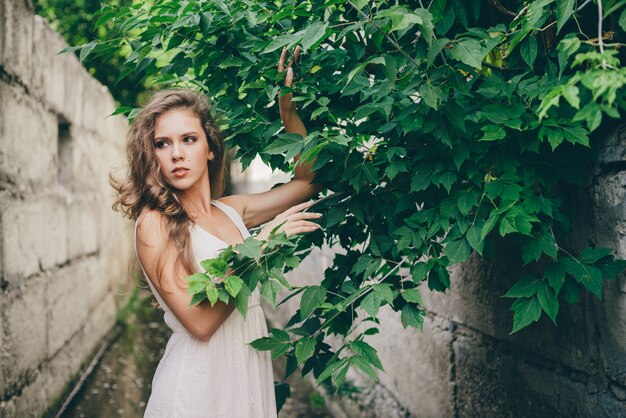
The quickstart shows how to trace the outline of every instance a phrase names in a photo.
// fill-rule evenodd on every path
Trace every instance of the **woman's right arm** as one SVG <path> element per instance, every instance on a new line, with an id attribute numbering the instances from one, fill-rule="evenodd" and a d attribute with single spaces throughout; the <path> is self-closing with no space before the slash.
<path id="1" fill-rule="evenodd" d="M 179 252 L 170 241 L 166 230 L 164 217 L 158 211 L 148 211 L 141 217 L 137 227 L 137 252 L 141 263 L 155 288 L 163 300 L 189 333 L 201 341 L 208 341 L 211 337 L 234 310 L 234 304 L 225 304 L 219 301 L 212 307 L 207 300 L 193 306 L 189 306 L 191 299 L 184 278 L 193 273 L 185 271 L 181 263 L 175 263 Z M 162 243 L 166 243 L 164 249 Z"/>

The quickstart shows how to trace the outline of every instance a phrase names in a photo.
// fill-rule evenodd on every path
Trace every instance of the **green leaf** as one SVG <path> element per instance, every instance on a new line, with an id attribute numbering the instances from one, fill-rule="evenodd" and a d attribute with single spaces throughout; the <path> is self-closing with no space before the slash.
<path id="1" fill-rule="evenodd" d="M 439 178 L 439 182 L 444 185 L 444 186 L 449 194 L 451 189 L 451 188 L 454 183 L 457 179 L 457 174 L 452 171 L 445 171 Z"/>
<path id="2" fill-rule="evenodd" d="M 504 236 L 510 233 L 512 233 L 519 232 L 515 223 L 515 217 L 508 216 L 509 212 L 504 218 L 502 218 L 500 223 L 499 232 L 501 236 Z"/>
<path id="3" fill-rule="evenodd" d="M 316 343 L 314 338 L 310 337 L 304 337 L 297 342 L 295 346 L 295 353 L 297 360 L 298 364 L 302 364 L 312 356 L 315 350 Z"/>
<path id="4" fill-rule="evenodd" d="M 79 61 L 82 63 L 98 44 L 98 42 L 94 40 L 84 45 L 80 47 Z"/>
<path id="5" fill-rule="evenodd" d="M 257 350 L 261 351 L 280 350 L 286 346 L 288 347 L 292 346 L 288 343 L 277 340 L 275 337 L 262 337 L 255 340 L 250 343 L 251 346 Z"/>
<path id="6" fill-rule="evenodd" d="M 621 14 L 618 22 L 623 31 L 625 31 L 626 33 L 626 9 L 624 9 Z"/>
<path id="7" fill-rule="evenodd" d="M 258 261 L 262 255 L 262 246 L 261 242 L 255 239 L 254 237 L 250 236 L 245 239 L 243 243 L 241 243 L 235 246 L 236 250 L 242 255 L 249 258 L 252 258 Z"/>
<path id="8" fill-rule="evenodd" d="M 365 310 L 367 314 L 373 317 L 376 317 L 382 300 L 380 298 L 375 292 L 372 292 L 365 296 L 365 298 L 360 302 L 360 307 Z"/>
<path id="9" fill-rule="evenodd" d="M 481 240 L 484 240 L 487 235 L 492 231 L 498 220 L 499 216 L 499 215 L 496 210 L 493 210 L 488 218 L 485 222 L 484 226 L 482 227 L 480 236 Z"/>
<path id="10" fill-rule="evenodd" d="M 402 297 L 408 302 L 410 302 L 421 305 L 423 304 L 421 296 L 418 289 L 416 288 L 410 288 L 412 289 L 407 289 L 401 292 Z"/>
<path id="11" fill-rule="evenodd" d="M 189 304 L 189 306 L 194 306 L 203 301 L 206 300 L 206 293 L 204 292 L 200 292 L 202 293 L 196 293 L 193 295 Z"/>
<path id="12" fill-rule="evenodd" d="M 537 293 L 537 297 L 542 308 L 544 312 L 548 315 L 556 326 L 556 317 L 558 313 L 559 307 L 557 296 L 553 288 L 546 283 L 538 287 Z"/>
<path id="13" fill-rule="evenodd" d="M 210 259 L 202 260 L 200 263 L 203 269 L 209 274 L 217 278 L 221 278 L 223 276 L 228 272 L 229 266 L 227 261 L 223 259 L 219 258 Z"/>
<path id="14" fill-rule="evenodd" d="M 469 244 L 463 239 L 452 241 L 447 243 L 444 249 L 443 254 L 449 258 L 451 264 L 454 264 L 466 261 L 469 257 L 471 253 L 471 249 Z"/>
<path id="15" fill-rule="evenodd" d="M 347 363 L 349 360 L 347 357 L 329 364 L 325 369 L 318 377 L 316 381 L 316 386 L 330 377 L 339 370 L 347 365 Z"/>
<path id="16" fill-rule="evenodd" d="M 447 44 L 450 40 L 446 38 L 441 38 L 433 41 L 432 44 L 428 50 L 427 55 L 427 65 L 430 66 L 433 64 L 436 58 Z"/>
<path id="17" fill-rule="evenodd" d="M 622 273 L 626 268 L 626 260 L 616 259 L 618 260 L 604 260 L 598 263 L 597 262 L 597 267 L 601 269 L 604 276 L 609 280 L 615 280 L 618 274 Z"/>
<path id="18" fill-rule="evenodd" d="M 530 275 L 525 275 L 520 278 L 503 297 L 514 298 L 532 297 L 536 294 L 538 287 L 542 284 L 542 280 Z"/>
<path id="19" fill-rule="evenodd" d="M 206 295 L 212 307 L 217 301 L 219 296 L 219 292 L 217 288 L 216 287 L 215 283 L 211 282 L 208 283 L 206 287 Z"/>
<path id="20" fill-rule="evenodd" d="M 583 272 L 580 276 L 575 276 L 575 279 L 585 287 L 599 298 L 601 299 L 602 295 L 602 291 L 603 279 L 601 270 L 593 266 L 587 265 L 583 267 Z"/>
<path id="21" fill-rule="evenodd" d="M 350 348 L 354 353 L 363 357 L 367 359 L 370 364 L 382 371 L 384 371 L 383 366 L 377 354 L 377 350 L 367 343 L 361 340 L 357 340 L 350 343 Z"/>
<path id="22" fill-rule="evenodd" d="M 563 96 L 567 101 L 570 105 L 576 109 L 579 109 L 580 105 L 579 90 L 577 86 L 573 85 L 568 85 L 563 88 L 562 93 Z"/>
<path id="23" fill-rule="evenodd" d="M 572 280 L 566 280 L 563 286 L 563 290 L 564 296 L 566 302 L 571 304 L 579 302 L 582 292 L 583 288 Z"/>
<path id="24" fill-rule="evenodd" d="M 481 232 L 484 227 L 480 224 L 474 224 L 467 230 L 466 237 L 467 241 L 472 248 L 473 249 L 482 256 L 483 254 L 484 240 L 481 236 Z"/>
<path id="25" fill-rule="evenodd" d="M 389 304 L 393 303 L 393 292 L 391 289 L 391 285 L 387 284 L 385 284 L 377 283 L 372 286 L 375 294 L 377 295 L 380 300 L 383 300 L 388 302 Z"/>
<path id="26" fill-rule="evenodd" d="M 282 288 L 278 282 L 274 280 L 269 279 L 261 285 L 260 293 L 263 298 L 267 301 L 274 307 L 276 306 L 276 298 L 277 294 Z"/>
<path id="27" fill-rule="evenodd" d="M 188 293 L 191 295 L 204 291 L 205 287 L 211 280 L 206 274 L 202 273 L 195 273 L 185 278 L 187 279 L 188 285 Z"/>
<path id="28" fill-rule="evenodd" d="M 423 262 L 419 262 L 417 263 L 411 267 L 411 274 L 413 281 L 417 284 L 424 280 L 426 278 L 429 271 L 430 270 L 427 264 Z"/>
<path id="29" fill-rule="evenodd" d="M 418 309 L 414 304 L 408 303 L 402 308 L 401 315 L 401 323 L 405 329 L 410 326 L 422 331 L 424 318 L 423 317 L 423 312 Z"/>
<path id="30" fill-rule="evenodd" d="M 307 52 L 313 45 L 320 41 L 325 37 L 326 31 L 328 27 L 328 23 L 320 22 L 316 22 L 311 25 L 305 30 L 302 42 L 302 48 L 303 52 Z"/>
<path id="31" fill-rule="evenodd" d="M 426 42 L 429 47 L 431 47 L 433 43 L 434 34 L 433 17 L 430 12 L 426 9 L 422 8 L 414 9 L 414 14 L 421 19 L 421 23 L 418 23 L 421 35 Z"/>
<path id="32" fill-rule="evenodd" d="M 565 281 L 565 271 L 561 263 L 552 263 L 545 267 L 544 276 L 548 281 L 549 285 L 553 288 L 557 296 L 559 294 L 563 285 Z"/>
<path id="33" fill-rule="evenodd" d="M 225 289 L 232 297 L 236 297 L 244 285 L 243 280 L 238 276 L 234 275 L 230 275 L 225 277 L 224 281 Z"/>
<path id="34" fill-rule="evenodd" d="M 473 207 L 478 204 L 478 193 L 474 190 L 468 190 L 467 192 L 463 193 L 458 197 L 457 202 L 457 206 L 461 214 L 465 216 L 469 214 Z"/>
<path id="35" fill-rule="evenodd" d="M 234 303 L 236 308 L 240 312 L 244 319 L 246 318 L 249 300 L 251 293 L 248 287 L 244 285 L 240 290 L 237 295 L 234 299 Z"/>
<path id="36" fill-rule="evenodd" d="M 304 144 L 302 136 L 298 134 L 289 133 L 287 134 L 280 134 L 276 140 L 275 140 L 263 150 L 266 153 L 271 155 L 284 154 L 286 159 L 290 159 L 302 151 Z"/>
<path id="37" fill-rule="evenodd" d="M 579 257 L 579 261 L 586 264 L 592 264 L 605 257 L 612 255 L 613 250 L 609 248 L 596 248 L 586 247 L 581 253 Z"/>
<path id="38" fill-rule="evenodd" d="M 523 60 L 527 63 L 530 68 L 532 68 L 535 60 L 537 56 L 537 50 L 538 50 L 536 37 L 530 36 L 521 44 L 520 49 L 520 53 Z"/>
<path id="39" fill-rule="evenodd" d="M 560 41 L 557 47 L 558 54 L 559 68 L 559 79 L 566 68 L 569 57 L 577 51 L 581 47 L 581 42 L 578 38 L 574 37 L 568 37 L 570 38 L 565 38 Z"/>
<path id="40" fill-rule="evenodd" d="M 321 286 L 308 286 L 302 295 L 300 307 L 300 311 L 301 319 L 305 319 L 318 307 L 325 301 L 326 297 L 326 289 Z"/>
<path id="41" fill-rule="evenodd" d="M 537 297 L 530 298 L 526 298 L 518 299 L 512 306 L 511 310 L 514 310 L 514 320 L 513 327 L 511 334 L 516 332 L 529 325 L 529 324 L 538 320 L 541 314 L 541 306 Z"/>
<path id="42" fill-rule="evenodd" d="M 601 123 L 602 119 L 602 111 L 600 107 L 597 103 L 593 102 L 589 102 L 581 109 L 574 115 L 572 121 L 580 121 L 584 120 L 587 124 L 589 131 L 593 131 L 599 127 Z"/>
<path id="43" fill-rule="evenodd" d="M 557 6 L 556 12 L 557 18 L 557 34 L 561 30 L 565 23 L 569 20 L 572 15 L 574 11 L 575 4 L 575 0 L 556 0 Z"/>
<path id="44" fill-rule="evenodd" d="M 453 47 L 447 51 L 451 58 L 463 62 L 463 63 L 475 68 L 480 69 L 482 66 L 481 59 L 482 61 L 481 47 L 478 41 L 470 38 L 466 38 L 461 41 L 453 45 Z"/>
<path id="45" fill-rule="evenodd" d="M 366 358 L 361 356 L 352 356 L 350 359 L 350 363 L 365 373 L 374 380 L 378 383 L 378 379 L 374 369 Z"/>

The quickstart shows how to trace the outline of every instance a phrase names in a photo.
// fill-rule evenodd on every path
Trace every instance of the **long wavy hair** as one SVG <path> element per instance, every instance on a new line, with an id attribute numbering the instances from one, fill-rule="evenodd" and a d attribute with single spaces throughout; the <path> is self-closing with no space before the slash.
<path id="1" fill-rule="evenodd" d="M 181 203 L 180 196 L 182 192 L 170 186 L 163 178 L 154 148 L 154 134 L 156 121 L 161 114 L 174 109 L 184 109 L 192 111 L 199 119 L 206 135 L 209 148 L 214 153 L 214 160 L 207 161 L 212 199 L 220 198 L 224 192 L 226 172 L 225 149 L 221 134 L 210 112 L 209 101 L 205 95 L 188 89 L 163 90 L 153 94 L 145 106 L 138 112 L 129 129 L 127 146 L 128 174 L 127 178 L 117 181 L 111 174 L 108 181 L 118 194 L 112 207 L 132 220 L 136 221 L 145 209 L 157 210 L 166 218 L 166 228 L 170 242 L 174 243 L 179 255 L 175 263 L 180 263 L 190 274 L 195 271 L 189 231 L 191 220 Z M 159 283 L 164 264 L 160 262 L 157 267 Z M 161 252 L 165 249 L 166 243 L 162 243 Z"/>

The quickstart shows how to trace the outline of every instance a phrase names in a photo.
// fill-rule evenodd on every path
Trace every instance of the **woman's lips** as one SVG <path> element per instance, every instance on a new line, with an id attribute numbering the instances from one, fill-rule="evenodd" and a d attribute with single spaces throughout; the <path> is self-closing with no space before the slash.
<path id="1" fill-rule="evenodd" d="M 172 174 L 177 177 L 185 177 L 189 170 L 185 169 L 177 169 L 173 171 Z"/>

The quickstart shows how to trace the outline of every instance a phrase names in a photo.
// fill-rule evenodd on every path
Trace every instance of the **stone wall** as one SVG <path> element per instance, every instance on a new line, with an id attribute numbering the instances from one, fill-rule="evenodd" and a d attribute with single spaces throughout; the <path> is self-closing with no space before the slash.
<path id="1" fill-rule="evenodd" d="M 72 54 L 55 55 L 67 44 L 40 18 L 34 15 L 31 0 L 1 0 L 0 5 L 0 417 L 39 417 L 61 394 L 114 323 L 117 308 L 124 296 L 120 285 L 127 283 L 129 257 L 132 253 L 129 224 L 111 210 L 112 191 L 107 182 L 108 171 L 124 161 L 126 122 L 122 117 L 105 118 L 116 108 L 107 89 L 93 79 Z"/>
<path id="2" fill-rule="evenodd" d="M 348 375 L 350 382 L 363 390 L 358 396 L 329 399 L 331 408 L 337 417 L 573 417 L 626 417 L 626 281 L 623 277 L 604 286 L 602 302 L 587 292 L 579 305 L 562 304 L 556 329 L 545 317 L 521 332 L 509 336 L 512 324 L 511 300 L 501 297 L 515 281 L 520 267 L 510 256 L 515 249 L 502 242 L 493 261 L 487 261 L 473 255 L 467 262 L 453 269 L 451 279 L 452 287 L 446 294 L 432 293 L 425 286 L 421 292 L 428 311 L 423 331 L 402 328 L 398 314 L 388 309 L 380 309 L 381 332 L 368 340 L 378 351 L 387 373 L 379 373 L 380 385 L 353 371 Z M 605 134 L 606 140 L 597 147 L 599 163 L 590 175 L 587 188 L 571 191 L 567 206 L 574 211 L 573 246 L 580 249 L 588 245 L 616 248 L 618 257 L 626 259 L 626 126 Z M 297 271 L 291 273 L 289 279 L 298 285 L 319 283 L 323 271 L 332 261 L 332 250 L 315 251 Z M 265 310 L 274 323 L 283 325 L 298 306 L 293 298 L 276 312 Z"/>

